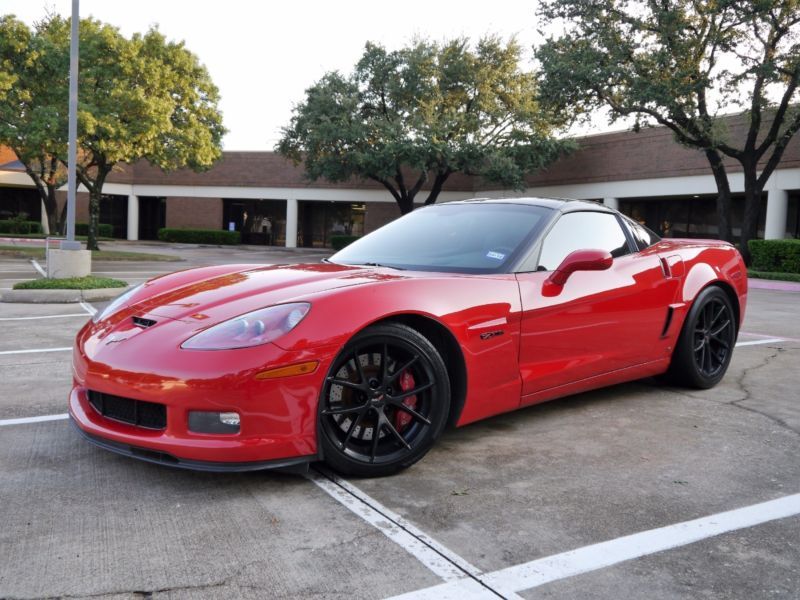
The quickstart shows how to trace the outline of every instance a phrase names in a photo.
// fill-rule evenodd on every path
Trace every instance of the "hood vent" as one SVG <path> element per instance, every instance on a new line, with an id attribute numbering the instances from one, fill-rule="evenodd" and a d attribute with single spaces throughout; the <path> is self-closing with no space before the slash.
<path id="1" fill-rule="evenodd" d="M 157 323 L 157 321 L 141 317 L 134 316 L 132 319 L 134 325 L 144 328 L 149 328 Z"/>

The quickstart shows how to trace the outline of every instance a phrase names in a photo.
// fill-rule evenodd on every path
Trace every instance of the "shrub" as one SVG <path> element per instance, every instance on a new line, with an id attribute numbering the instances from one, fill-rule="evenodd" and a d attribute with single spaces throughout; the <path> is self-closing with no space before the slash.
<path id="1" fill-rule="evenodd" d="M 185 229 L 163 228 L 158 230 L 158 239 L 162 241 L 169 242 L 226 245 L 234 245 L 240 243 L 240 232 L 236 231 L 201 229 Z"/>
<path id="2" fill-rule="evenodd" d="M 44 278 L 21 282 L 14 284 L 13 289 L 77 289 L 81 290 L 123 287 L 127 287 L 127 282 L 111 278 L 98 277 L 90 275 L 85 277 L 53 279 Z"/>
<path id="3" fill-rule="evenodd" d="M 773 240 L 749 240 L 749 246 L 752 258 L 752 268 L 757 271 L 792 273 L 800 273 L 800 239 L 775 239 Z"/>
<path id="4" fill-rule="evenodd" d="M 29 221 L 17 218 L 7 220 L 0 220 L 0 233 L 27 234 L 41 234 L 42 230 L 41 223 L 34 221 Z"/>
<path id="5" fill-rule="evenodd" d="M 331 245 L 334 250 L 340 250 L 358 239 L 361 236 L 347 235 L 333 235 L 330 239 Z"/>
<path id="6" fill-rule="evenodd" d="M 98 224 L 98 228 L 97 235 L 100 237 L 113 237 L 114 232 L 113 230 L 113 226 L 109 224 L 104 224 L 100 223 L 102 224 Z M 87 223 L 75 223 L 75 235 L 86 236 L 88 235 L 88 227 L 89 227 Z"/>

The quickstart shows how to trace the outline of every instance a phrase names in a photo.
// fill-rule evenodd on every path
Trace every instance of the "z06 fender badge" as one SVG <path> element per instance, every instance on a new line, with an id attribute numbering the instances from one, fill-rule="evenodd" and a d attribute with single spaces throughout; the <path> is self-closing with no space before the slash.
<path id="1" fill-rule="evenodd" d="M 496 331 L 485 332 L 480 334 L 480 338 L 483 340 L 487 340 L 492 338 L 498 336 L 502 335 L 505 332 L 502 330 L 494 330 Z"/>

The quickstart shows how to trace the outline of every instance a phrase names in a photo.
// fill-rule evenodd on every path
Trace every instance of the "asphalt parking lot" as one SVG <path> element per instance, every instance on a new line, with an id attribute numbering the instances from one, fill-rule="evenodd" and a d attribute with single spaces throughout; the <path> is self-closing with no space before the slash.
<path id="1" fill-rule="evenodd" d="M 315 469 L 304 475 L 268 472 L 220 475 L 178 471 L 117 456 L 85 443 L 65 418 L 72 338 L 94 309 L 76 304 L 0 304 L 0 598 L 385 598 L 407 594 L 409 598 L 799 598 L 800 580 L 800 293 L 753 289 L 746 319 L 728 375 L 718 387 L 704 392 L 662 386 L 651 380 L 621 385 L 528 408 L 446 433 L 431 453 L 412 469 L 390 478 L 345 481 Z M 184 247 L 184 263 L 96 263 L 95 271 L 137 283 L 151 275 L 198 264 L 319 260 L 318 253 Z M 0 259 L 0 293 L 15 281 L 36 276 L 27 260 Z M 166 250 L 133 244 L 124 249 Z"/>

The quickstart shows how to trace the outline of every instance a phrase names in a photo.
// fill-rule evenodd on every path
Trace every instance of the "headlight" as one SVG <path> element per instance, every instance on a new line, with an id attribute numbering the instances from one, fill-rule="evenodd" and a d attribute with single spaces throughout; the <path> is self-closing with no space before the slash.
<path id="1" fill-rule="evenodd" d="M 125 306 L 131 297 L 142 288 L 144 284 L 141 284 L 125 292 L 116 298 L 104 309 L 96 313 L 92 318 L 95 323 L 101 320 L 109 317 Z"/>
<path id="2" fill-rule="evenodd" d="M 186 340 L 180 347 L 185 349 L 206 350 L 216 350 L 242 348 L 265 344 L 273 341 L 286 334 L 299 324 L 309 311 L 311 305 L 307 303 L 291 303 L 289 304 L 277 305 L 244 314 L 211 327 Z"/>

